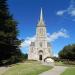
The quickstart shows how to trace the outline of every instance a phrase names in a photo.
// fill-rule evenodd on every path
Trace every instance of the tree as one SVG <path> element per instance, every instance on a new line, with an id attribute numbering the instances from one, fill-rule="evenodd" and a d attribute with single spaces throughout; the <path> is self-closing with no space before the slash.
<path id="1" fill-rule="evenodd" d="M 60 54 L 58 54 L 61 59 L 64 59 L 75 60 L 75 44 L 73 44 L 71 45 L 66 46 L 58 53 Z"/>
<path id="2" fill-rule="evenodd" d="M 28 58 L 28 54 L 26 53 L 27 54 L 22 53 L 22 56 L 24 60 L 27 60 Z"/>
<path id="3" fill-rule="evenodd" d="M 21 52 L 19 48 L 19 46 L 21 42 L 17 37 L 18 34 L 17 23 L 13 18 L 13 17 L 9 12 L 7 1 L 8 0 L 0 0 L 0 63 L 7 63 L 8 62 L 9 63 L 13 63 L 17 61 L 19 61 L 20 55 L 21 57 Z M 6 62 L 4 62 L 5 60 Z"/>

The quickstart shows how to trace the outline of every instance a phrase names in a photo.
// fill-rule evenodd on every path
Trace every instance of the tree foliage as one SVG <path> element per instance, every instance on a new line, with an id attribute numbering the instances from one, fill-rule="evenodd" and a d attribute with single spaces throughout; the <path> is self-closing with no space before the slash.
<path id="1" fill-rule="evenodd" d="M 22 53 L 22 55 L 23 59 L 27 60 L 28 58 L 28 54 L 26 53 L 27 54 Z"/>
<path id="2" fill-rule="evenodd" d="M 59 53 L 59 57 L 63 59 L 75 60 L 75 44 L 73 44 L 71 45 L 65 46 Z"/>
<path id="3" fill-rule="evenodd" d="M 0 63 L 7 63 L 8 62 L 9 63 L 13 63 L 19 60 L 20 56 L 21 56 L 21 52 L 20 51 L 19 46 L 21 42 L 17 37 L 18 34 L 17 23 L 13 18 L 13 17 L 10 13 L 8 7 L 7 0 L 0 0 Z M 4 61 L 5 61 L 7 62 L 3 62 Z"/>

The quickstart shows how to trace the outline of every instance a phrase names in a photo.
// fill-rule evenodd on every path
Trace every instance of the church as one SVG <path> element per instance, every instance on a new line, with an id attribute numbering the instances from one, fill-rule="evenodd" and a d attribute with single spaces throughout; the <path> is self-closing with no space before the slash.
<path id="1" fill-rule="evenodd" d="M 48 41 L 47 40 L 47 33 L 45 24 L 43 18 L 43 13 L 41 8 L 40 18 L 36 28 L 36 38 L 34 42 L 31 42 L 29 49 L 28 58 L 28 60 L 35 60 L 40 61 L 44 61 L 44 59 L 46 59 L 48 57 L 52 57 L 52 52 L 51 47 Z"/>

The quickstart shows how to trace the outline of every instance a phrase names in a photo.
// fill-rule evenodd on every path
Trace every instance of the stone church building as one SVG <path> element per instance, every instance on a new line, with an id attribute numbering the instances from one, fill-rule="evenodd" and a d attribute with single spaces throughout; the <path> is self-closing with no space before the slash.
<path id="1" fill-rule="evenodd" d="M 48 57 L 52 57 L 51 47 L 48 41 L 47 40 L 47 36 L 46 27 L 44 22 L 43 17 L 42 9 L 41 8 L 40 19 L 37 25 L 36 30 L 36 40 L 33 42 L 31 42 L 29 49 L 28 59 L 31 60 L 35 60 L 42 61 L 46 58 Z"/>

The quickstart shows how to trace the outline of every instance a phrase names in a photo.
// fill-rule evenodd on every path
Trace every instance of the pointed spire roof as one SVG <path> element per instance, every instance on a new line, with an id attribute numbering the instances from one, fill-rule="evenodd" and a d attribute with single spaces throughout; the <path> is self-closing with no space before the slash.
<path id="1" fill-rule="evenodd" d="M 43 12 L 41 7 L 40 18 L 40 19 L 38 23 L 38 26 L 43 27 L 41 26 L 45 26 L 43 18 Z"/>
<path id="2" fill-rule="evenodd" d="M 41 7 L 40 19 L 41 20 L 43 20 L 43 14 L 42 9 Z"/>

